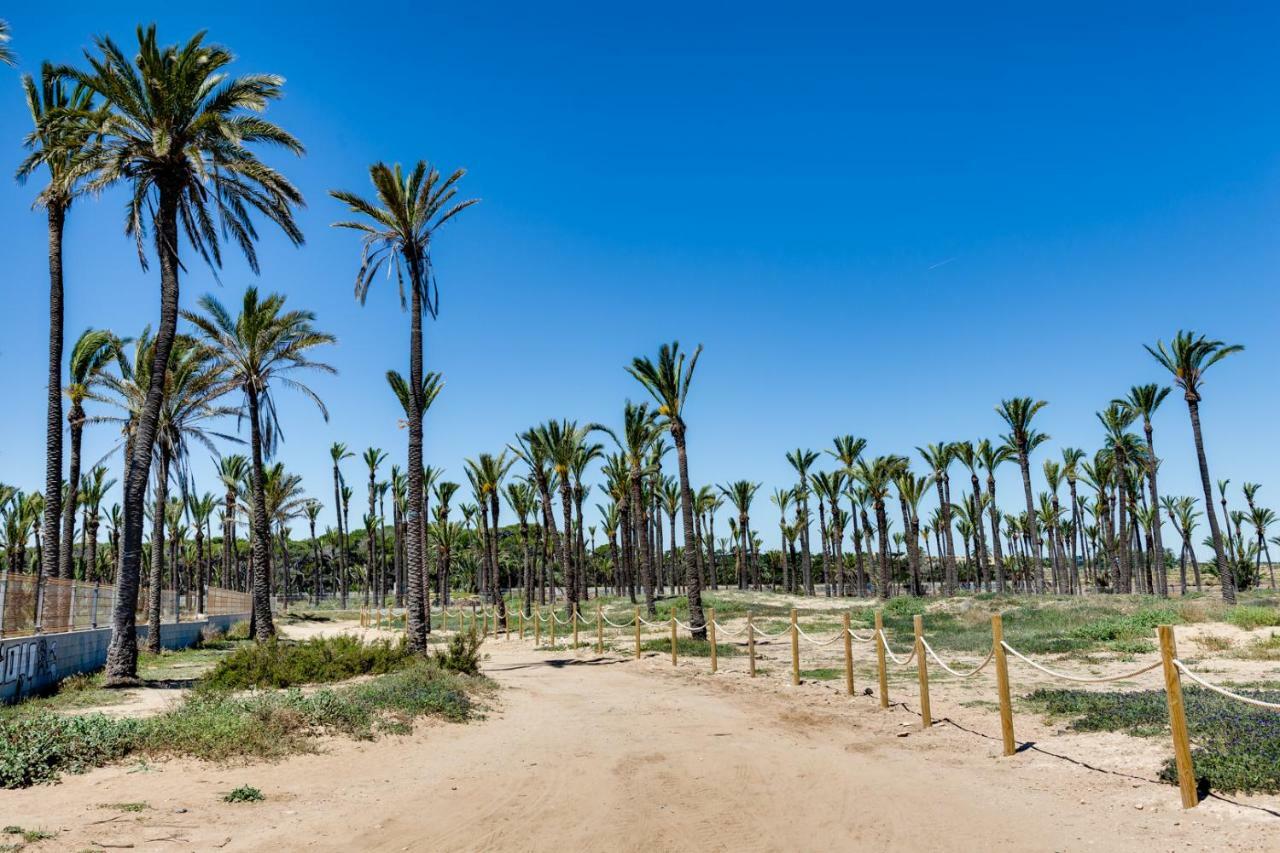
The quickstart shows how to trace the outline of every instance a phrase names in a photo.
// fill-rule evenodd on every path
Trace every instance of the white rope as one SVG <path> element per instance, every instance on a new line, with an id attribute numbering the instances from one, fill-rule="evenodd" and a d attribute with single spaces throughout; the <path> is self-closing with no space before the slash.
<path id="1" fill-rule="evenodd" d="M 1208 682 L 1204 680 L 1189 670 L 1180 660 L 1175 658 L 1173 662 L 1180 672 L 1201 686 L 1226 697 L 1258 707 L 1280 711 L 1280 703 L 1272 703 L 1235 693 Z"/>
<path id="2" fill-rule="evenodd" d="M 715 620 L 714 624 L 718 632 L 722 632 L 727 636 L 731 638 L 739 638 L 745 636 L 745 628 L 741 631 L 736 633 L 730 630 L 717 620 Z"/>
<path id="3" fill-rule="evenodd" d="M 691 632 L 695 630 L 691 625 L 687 625 L 681 622 L 677 619 L 675 622 L 677 626 Z"/>
<path id="4" fill-rule="evenodd" d="M 777 638 L 789 633 L 790 629 L 789 625 L 781 631 L 775 634 L 770 634 L 758 627 L 753 625 L 753 631 L 757 634 L 770 639 Z"/>
<path id="5" fill-rule="evenodd" d="M 865 638 L 861 637 L 850 627 L 849 634 L 854 641 L 865 643 L 869 643 L 874 641 L 876 637 L 875 633 Z"/>
<path id="6" fill-rule="evenodd" d="M 796 628 L 799 635 L 812 644 L 819 646 L 828 646 L 842 638 L 840 634 L 837 635 L 825 641 L 818 641 L 810 636 L 797 624 Z"/>
<path id="7" fill-rule="evenodd" d="M 1131 679 L 1161 666 L 1161 661 L 1158 660 L 1147 666 L 1132 672 L 1114 676 L 1100 677 L 1081 677 L 1055 671 L 1041 665 L 1031 660 L 1002 640 L 1002 645 L 1004 649 L 1032 667 L 1054 677 L 1078 683 L 1107 683 Z"/>
<path id="8" fill-rule="evenodd" d="M 896 665 L 903 666 L 908 665 L 915 657 L 917 648 L 913 645 L 910 653 L 904 659 L 900 659 L 897 655 L 895 655 L 889 646 L 887 639 L 882 631 L 879 631 L 879 637 L 882 645 L 886 653 L 889 657 Z"/>
<path id="9" fill-rule="evenodd" d="M 626 623 L 620 624 L 612 622 L 608 617 L 602 613 L 602 617 L 605 623 L 615 628 L 619 629 L 632 627 L 635 623 L 635 617 L 633 616 L 632 620 Z"/>
<path id="10" fill-rule="evenodd" d="M 940 667 L 953 676 L 963 679 L 974 676 L 981 672 L 992 660 L 994 656 L 994 646 L 983 661 L 975 668 L 966 673 L 958 672 L 947 665 L 936 653 L 926 640 L 922 636 L 921 640 L 927 652 L 935 661 Z"/>
<path id="11" fill-rule="evenodd" d="M 663 622 L 650 622 L 646 620 L 642 617 L 639 617 L 641 623 L 647 626 L 652 627 L 668 627 L 669 623 Z"/>

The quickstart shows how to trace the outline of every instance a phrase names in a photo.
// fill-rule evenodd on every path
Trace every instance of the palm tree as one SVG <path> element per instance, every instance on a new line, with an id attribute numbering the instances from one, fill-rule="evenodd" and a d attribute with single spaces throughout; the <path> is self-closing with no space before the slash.
<path id="1" fill-rule="evenodd" d="M 87 329 L 77 340 L 73 347 L 69 367 L 70 377 L 65 390 L 71 404 L 67 417 L 70 437 L 69 470 L 65 511 L 63 512 L 61 541 L 68 546 L 59 550 L 55 540 L 54 552 L 58 554 L 58 563 L 49 568 L 55 575 L 69 579 L 72 575 L 72 544 L 75 533 L 75 510 L 77 503 L 77 486 L 80 477 L 82 437 L 86 418 L 83 403 L 92 393 L 106 367 L 119 359 L 121 342 L 110 331 Z M 51 504 L 46 498 L 46 517 L 57 512 L 57 503 Z M 46 526 L 44 546 L 44 559 L 50 556 L 48 530 Z"/>
<path id="2" fill-rule="evenodd" d="M 739 551 L 741 563 L 739 569 L 739 589 L 746 588 L 751 549 L 748 542 L 750 527 L 749 515 L 751 503 L 762 484 L 739 479 L 727 485 L 719 486 L 720 491 L 730 502 L 737 511 L 737 524 L 740 538 Z M 756 590 L 760 589 L 758 566 L 750 565 L 751 584 Z"/>
<path id="3" fill-rule="evenodd" d="M 243 296 L 240 314 L 234 318 L 214 296 L 208 294 L 198 302 L 204 313 L 183 312 L 183 316 L 199 331 L 226 377 L 229 390 L 240 390 L 244 398 L 241 414 L 247 414 L 250 424 L 252 509 L 251 520 L 255 570 L 253 596 L 256 636 L 259 641 L 268 639 L 275 633 L 270 610 L 270 533 L 262 482 L 264 459 L 271 457 L 282 434 L 271 389 L 273 381 L 303 394 L 317 406 L 327 422 L 328 412 L 319 396 L 293 375 L 302 370 L 337 373 L 330 365 L 312 359 L 312 349 L 336 342 L 336 337 L 313 328 L 314 314 L 307 311 L 285 311 L 285 296 L 275 293 L 260 299 L 256 287 L 249 287 Z"/>
<path id="4" fill-rule="evenodd" d="M 987 439 L 981 439 L 977 445 L 976 452 L 986 473 L 986 479 L 989 521 L 990 521 L 997 592 L 1005 592 L 1005 566 L 1001 547 L 1000 524 L 1001 516 L 996 500 L 995 470 L 1002 464 L 1014 458 L 1015 454 L 1007 445 L 996 445 Z"/>
<path id="5" fill-rule="evenodd" d="M 377 472 L 380 466 L 387 458 L 387 454 L 379 448 L 368 447 L 361 456 L 369 472 L 367 485 L 368 511 L 366 518 L 366 527 L 370 534 L 366 538 L 366 565 L 364 598 L 366 607 L 371 603 L 371 595 L 375 594 L 376 564 L 376 539 L 372 532 L 369 520 L 376 519 Z M 383 602 L 378 600 L 376 606 L 382 608 Z"/>
<path id="6" fill-rule="evenodd" d="M 422 319 L 427 312 L 434 318 L 438 313 L 438 291 L 434 299 L 429 289 L 434 285 L 431 252 L 433 236 L 447 222 L 479 199 L 455 200 L 465 170 L 459 169 L 446 178 L 421 160 L 412 171 L 406 175 L 398 164 L 393 167 L 381 162 L 371 165 L 369 172 L 377 197 L 373 201 L 349 192 L 333 190 L 330 194 L 363 219 L 335 223 L 335 227 L 352 229 L 362 233 L 362 254 L 355 287 L 356 297 L 363 305 L 375 275 L 385 267 L 395 268 L 402 306 L 410 309 L 410 363 L 408 387 L 408 491 L 410 499 L 405 518 L 409 589 L 409 614 L 407 621 L 410 646 L 417 651 L 426 650 L 425 595 L 424 583 L 425 537 L 422 472 L 423 464 L 423 414 L 428 404 L 422 395 L 424 376 Z M 404 289 L 406 281 L 410 290 L 408 301 Z"/>
<path id="7" fill-rule="evenodd" d="M 845 476 L 846 492 L 850 502 L 851 537 L 855 550 L 855 573 L 858 586 L 857 595 L 861 598 L 865 592 L 863 584 L 865 573 L 859 526 L 859 516 L 854 492 L 855 482 L 853 475 L 853 467 L 866 449 L 867 443 L 865 439 L 847 435 L 836 437 L 833 441 L 833 448 L 826 451 L 840 462 L 841 470 Z"/>
<path id="8" fill-rule="evenodd" d="M 195 581 L 197 595 L 196 610 L 199 614 L 205 611 L 205 590 L 209 582 L 210 557 L 206 550 L 212 544 L 206 542 L 205 531 L 217 504 L 217 498 L 211 491 L 197 496 L 192 488 L 187 495 L 186 506 L 189 519 L 194 531 L 197 571 Z"/>
<path id="9" fill-rule="evenodd" d="M 83 568 L 83 578 L 88 581 L 102 581 L 101 575 L 97 571 L 97 546 L 101 506 L 106 494 L 115 484 L 115 479 L 108 479 L 106 466 L 98 465 L 83 476 L 80 488 L 79 499 L 86 511 L 85 539 L 87 555 Z"/>
<path id="10" fill-rule="evenodd" d="M 343 459 L 351 458 L 354 454 L 348 451 L 346 443 L 335 442 L 329 447 L 333 471 L 335 511 L 338 538 L 339 542 L 337 568 L 340 578 L 340 590 L 341 606 L 345 611 L 348 601 L 348 558 L 342 511 L 341 490 L 344 482 L 340 469 L 340 464 Z"/>
<path id="11" fill-rule="evenodd" d="M 522 566 L 523 610 L 525 616 L 531 615 L 534 590 L 534 581 L 529 522 L 529 516 L 534 513 L 536 498 L 533 487 L 527 480 L 516 480 L 508 483 L 504 491 L 508 504 L 517 517 L 519 522 Z"/>
<path id="12" fill-rule="evenodd" d="M 136 640 L 133 629 L 141 556 L 145 494 L 163 398 L 164 373 L 176 335 L 179 295 L 179 227 L 194 251 L 213 267 L 221 264 L 220 233 L 230 235 L 254 272 L 258 272 L 253 211 L 276 224 L 295 245 L 303 242 L 292 212 L 302 201 L 300 192 L 281 174 L 258 159 L 250 145 L 269 145 L 301 155 L 303 147 L 295 138 L 260 115 L 269 102 L 281 97 L 282 78 L 261 73 L 228 78 L 225 70 L 234 58 L 224 47 L 206 44 L 202 32 L 180 46 L 160 47 L 154 26 L 137 29 L 138 49 L 132 59 L 108 37 L 95 39 L 99 55 L 87 55 L 88 72 L 65 66 L 57 71 L 103 99 L 105 110 L 95 114 L 89 130 L 97 136 L 83 168 L 87 189 L 95 192 L 120 181 L 130 184 L 125 233 L 135 240 L 141 264 L 146 268 L 144 237 L 151 232 L 160 268 L 160 319 L 156 336 L 151 381 L 140 416 L 124 487 L 125 526 L 121 567 L 113 610 L 113 633 L 105 672 L 108 684 L 128 684 L 136 680 Z"/>
<path id="13" fill-rule="evenodd" d="M 477 502 L 480 511 L 485 559 L 484 580 L 481 585 L 480 594 L 487 597 L 498 609 L 500 619 L 506 616 L 505 601 L 500 591 L 499 574 L 499 515 L 502 481 L 515 461 L 514 457 L 509 459 L 505 450 L 496 457 L 487 453 L 480 454 L 477 460 L 466 459 L 468 475 L 476 490 Z"/>
<path id="14" fill-rule="evenodd" d="M 905 539 L 913 595 L 923 595 L 924 591 L 921 582 L 921 564 L 919 550 L 919 540 L 920 524 L 918 510 L 919 504 L 931 484 L 929 476 L 915 476 L 902 464 L 893 481 L 898 493 L 904 521 Z"/>
<path id="15" fill-rule="evenodd" d="M 943 569 L 943 594 L 949 596 L 955 594 L 958 582 L 958 574 L 951 523 L 951 502 L 949 494 L 949 476 L 947 472 L 955 457 L 955 445 L 947 441 L 916 448 L 932 471 L 940 513 L 940 527 L 936 528 L 936 532 Z"/>
<path id="16" fill-rule="evenodd" d="M 778 508 L 779 514 L 780 552 L 781 564 L 784 589 L 788 588 L 788 581 L 790 573 L 790 565 L 788 559 L 788 526 L 786 516 L 791 503 L 794 498 L 794 492 L 792 488 L 784 489 L 776 487 L 770 497 L 770 501 Z"/>
<path id="17" fill-rule="evenodd" d="M 575 422 L 567 420 L 553 420 L 535 428 L 536 441 L 541 447 L 559 486 L 561 501 L 563 535 L 559 542 L 559 559 L 563 574 L 566 600 L 570 613 L 578 606 L 578 586 L 570 555 L 570 549 L 573 542 L 570 471 L 579 452 L 589 428 L 579 427 Z"/>
<path id="18" fill-rule="evenodd" d="M 1200 475 L 1205 496 L 1207 513 L 1215 555 L 1215 561 L 1222 587 L 1222 596 L 1230 605 L 1236 602 L 1234 576 L 1226 555 L 1216 514 L 1212 509 L 1213 503 L 1211 481 L 1204 446 L 1199 415 L 1203 377 L 1206 370 L 1229 355 L 1244 350 L 1242 345 L 1226 345 L 1221 341 L 1209 340 L 1206 336 L 1179 330 L 1166 348 L 1164 341 L 1157 341 L 1156 347 L 1144 346 L 1160 365 L 1171 373 L 1177 386 L 1183 389 L 1189 412 Z"/>
<path id="19" fill-rule="evenodd" d="M 812 576 L 812 568 L 808 530 L 809 524 L 809 510 L 808 503 L 809 485 L 808 470 L 820 455 L 815 451 L 798 448 L 786 454 L 786 459 L 796 472 L 798 479 L 795 494 L 798 505 L 797 522 L 799 526 L 799 536 L 801 551 L 801 573 L 805 595 L 813 596 L 814 592 Z"/>
<path id="20" fill-rule="evenodd" d="M 248 459 L 240 453 L 219 457 L 217 461 L 217 476 L 224 489 L 224 507 L 222 517 L 223 527 L 222 550 L 222 584 L 232 584 L 237 573 L 236 556 L 236 504 L 238 491 L 248 474 Z"/>
<path id="21" fill-rule="evenodd" d="M 692 378 L 702 347 L 698 346 L 686 363 L 686 355 L 680 352 L 678 341 L 660 346 L 657 364 L 646 357 L 636 357 L 627 369 L 654 398 L 658 405 L 658 415 L 665 420 L 664 425 L 671 434 L 676 448 L 681 492 L 685 547 L 685 568 L 690 621 L 695 639 L 705 639 L 706 631 L 701 599 L 701 586 L 694 557 L 693 498 L 689 481 L 686 442 L 687 428 L 684 418 L 684 411 Z"/>
<path id="22" fill-rule="evenodd" d="M 901 457 L 891 456 L 879 456 L 872 460 L 859 459 L 854 468 L 854 476 L 863 486 L 875 512 L 879 550 L 880 571 L 877 585 L 879 597 L 890 598 L 891 571 L 888 548 L 888 523 L 885 503 L 891 484 L 906 461 Z"/>
<path id="23" fill-rule="evenodd" d="M 316 532 L 316 524 L 322 505 L 318 500 L 308 499 L 303 506 L 303 510 L 308 522 L 312 554 L 313 596 L 313 602 L 315 606 L 319 606 L 322 595 L 321 566 L 321 561 Z"/>
<path id="24" fill-rule="evenodd" d="M 92 94 L 82 86 L 69 93 L 52 64 L 43 64 L 39 87 L 29 74 L 21 78 L 34 129 L 24 141 L 30 153 L 18 168 L 17 179 L 24 182 L 43 165 L 49 174 L 49 184 L 36 196 L 35 206 L 44 208 L 47 216 L 50 290 L 46 438 L 46 474 L 42 564 L 44 572 L 69 578 L 72 535 L 59 535 L 59 525 L 65 515 L 74 527 L 75 494 L 79 473 L 75 470 L 67 481 L 71 489 L 64 512 L 62 501 L 62 408 L 61 393 L 64 321 L 63 238 L 66 217 L 74 199 L 84 190 L 75 167 L 89 141 L 82 124 L 68 118 L 88 111 L 92 105 Z M 7 25 L 0 21 L 0 63 L 13 64 L 5 44 L 8 40 Z"/>
<path id="25" fill-rule="evenodd" d="M 1017 397 L 1003 400 L 995 410 L 1007 424 L 1010 431 L 1004 438 L 1006 444 L 1015 452 L 1022 476 L 1026 506 L 1029 540 L 1034 548 L 1033 552 L 1036 565 L 1036 581 L 1040 592 L 1044 592 L 1043 566 L 1041 560 L 1040 541 L 1031 486 L 1029 460 L 1030 453 L 1041 444 L 1048 440 L 1049 436 L 1034 429 L 1031 424 L 1035 415 L 1047 405 L 1047 401 L 1034 401 L 1029 397 Z"/>
<path id="26" fill-rule="evenodd" d="M 11 38 L 9 24 L 5 21 L 0 19 L 0 64 L 10 65 L 11 66 L 15 64 L 15 58 L 8 44 Z"/>
<path id="27" fill-rule="evenodd" d="M 1161 532 L 1162 523 L 1159 508 L 1161 504 L 1157 483 L 1157 472 L 1159 461 L 1154 450 L 1152 416 L 1170 392 L 1169 387 L 1152 383 L 1132 387 L 1127 398 L 1114 401 L 1131 411 L 1142 419 L 1147 451 L 1145 461 L 1146 472 L 1150 494 L 1150 507 L 1153 513 L 1152 532 L 1153 547 L 1156 555 L 1155 564 L 1158 582 L 1158 594 L 1168 598 L 1168 581 L 1163 558 L 1164 551 Z"/>
<path id="28" fill-rule="evenodd" d="M 655 614 L 655 590 L 656 582 L 653 553 L 646 523 L 647 513 L 643 495 L 642 480 L 651 469 L 649 458 L 650 451 L 661 435 L 657 412 L 650 409 L 647 403 L 635 404 L 627 400 L 624 409 L 622 437 L 604 425 L 592 425 L 591 429 L 606 432 L 616 443 L 626 462 L 627 484 L 626 506 L 630 524 L 630 534 L 633 538 L 640 563 L 640 579 L 644 589 L 646 612 L 651 616 Z"/>

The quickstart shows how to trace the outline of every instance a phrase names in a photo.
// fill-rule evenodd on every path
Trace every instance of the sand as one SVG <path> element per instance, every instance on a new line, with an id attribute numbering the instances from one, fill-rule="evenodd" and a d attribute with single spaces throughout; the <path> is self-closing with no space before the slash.
<path id="1" fill-rule="evenodd" d="M 963 691 L 985 692 L 981 686 L 935 686 L 935 726 L 922 732 L 910 679 L 895 678 L 893 694 L 906 703 L 883 711 L 872 696 L 843 697 L 840 681 L 788 685 L 782 665 L 753 682 L 741 658 L 723 659 L 721 674 L 709 675 L 706 659 L 682 660 L 677 669 L 661 654 L 635 661 L 622 654 L 534 652 L 530 643 L 496 640 L 488 643 L 485 671 L 503 687 L 483 720 L 465 725 L 429 723 L 409 735 L 370 742 L 326 741 L 322 752 L 273 763 L 225 766 L 183 760 L 105 768 L 49 786 L 0 793 L 0 823 L 39 827 L 57 834 L 27 850 L 143 849 L 152 850 L 606 850 L 633 851 L 946 850 L 1257 850 L 1280 846 L 1280 800 L 1254 799 L 1243 805 L 1212 798 L 1193 811 L 1179 809 L 1176 789 L 1153 780 L 1168 747 L 1154 740 L 1064 733 L 1025 714 L 1018 718 L 1019 735 L 1037 745 L 1012 758 L 1000 757 L 996 715 Z M 260 788 L 268 799 L 258 804 L 226 804 L 220 794 L 245 783 Z M 109 811 L 102 804 L 144 800 L 150 807 L 138 814 Z"/>

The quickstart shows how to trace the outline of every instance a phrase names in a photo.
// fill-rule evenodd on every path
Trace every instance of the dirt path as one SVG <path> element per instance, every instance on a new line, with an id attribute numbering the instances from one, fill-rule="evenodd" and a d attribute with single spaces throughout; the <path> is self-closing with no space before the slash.
<path id="1" fill-rule="evenodd" d="M 998 743 L 944 723 L 920 733 L 918 717 L 903 707 L 880 712 L 871 696 L 848 699 L 819 684 L 782 689 L 750 683 L 739 673 L 708 676 L 704 660 L 675 671 L 657 654 L 638 663 L 624 658 L 533 652 L 526 643 L 488 643 L 487 673 L 503 685 L 498 707 L 477 724 L 421 726 L 414 735 L 369 743 L 331 742 L 324 752 L 275 764 L 222 767 L 183 761 L 100 770 L 47 787 L 0 793 L 0 822 L 57 831 L 57 837 L 27 850 L 85 850 L 96 845 L 164 850 L 587 850 L 658 851 L 871 850 L 1142 850 L 1261 849 L 1280 845 L 1280 818 L 1215 800 L 1183 813 L 1172 787 L 1098 770 L 1035 751 L 1010 759 L 998 758 Z M 252 805 L 225 805 L 218 795 L 243 783 L 261 788 L 268 800 Z M 139 814 L 117 814 L 101 804 L 145 800 L 151 808 Z"/>

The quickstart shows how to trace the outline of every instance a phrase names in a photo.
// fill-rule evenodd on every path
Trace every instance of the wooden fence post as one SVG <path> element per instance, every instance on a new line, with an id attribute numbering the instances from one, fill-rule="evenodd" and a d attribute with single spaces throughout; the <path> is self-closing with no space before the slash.
<path id="1" fill-rule="evenodd" d="M 535 636 L 535 647 L 541 646 L 541 629 L 542 617 L 540 608 L 535 608 L 533 611 L 533 616 Z"/>
<path id="2" fill-rule="evenodd" d="M 718 665 L 716 643 L 715 620 L 715 612 L 714 608 L 709 608 L 708 613 L 707 627 L 709 632 L 710 650 L 710 659 L 711 671 L 713 674 L 717 672 Z"/>
<path id="3" fill-rule="evenodd" d="M 852 641 L 850 621 L 850 614 L 845 612 L 842 619 L 845 671 L 846 693 L 850 696 L 854 695 L 854 677 L 852 663 Z"/>
<path id="4" fill-rule="evenodd" d="M 749 674 L 753 679 L 756 675 L 756 664 L 753 615 L 748 612 L 747 621 L 747 639 L 749 655 Z"/>
<path id="5" fill-rule="evenodd" d="M 549 625 L 549 646 L 554 650 L 555 644 L 555 638 L 556 618 L 553 605 L 549 612 L 550 617 L 548 625 Z"/>
<path id="6" fill-rule="evenodd" d="M 1172 626 L 1160 624 L 1158 631 L 1174 752 L 1175 762 L 1183 808 L 1194 808 L 1199 801 L 1186 721 L 1179 671 L 1174 661 L 1176 657 L 1176 644 Z"/>
<path id="7" fill-rule="evenodd" d="M 525 627 L 524 623 L 523 608 L 518 611 L 518 620 L 519 638 L 522 642 L 525 638 Z"/>
<path id="8" fill-rule="evenodd" d="M 641 629 L 640 612 L 638 606 L 634 610 L 635 642 L 635 658 L 640 660 L 641 654 Z"/>
<path id="9" fill-rule="evenodd" d="M 1003 644 L 1002 614 L 993 614 L 992 619 L 992 638 L 999 704 L 1000 717 L 1004 756 L 1013 756 L 1016 751 L 1006 653 Z"/>
<path id="10" fill-rule="evenodd" d="M 922 720 L 922 728 L 928 729 L 932 725 L 928 679 L 928 669 L 923 637 L 922 615 L 917 614 L 913 618 L 920 696 Z"/>
<path id="11" fill-rule="evenodd" d="M 601 605 L 598 602 L 597 607 L 596 629 L 597 627 L 597 654 L 603 654 L 603 626 Z"/>
<path id="12" fill-rule="evenodd" d="M 575 604 L 573 608 L 573 612 L 571 618 L 572 623 L 573 647 L 575 654 L 577 653 L 579 642 L 578 606 Z"/>
<path id="13" fill-rule="evenodd" d="M 886 709 L 889 705 L 888 684 L 883 632 L 883 618 L 881 610 L 876 610 L 875 615 L 875 642 L 877 653 L 878 676 L 880 697 L 880 706 Z"/>
<path id="14" fill-rule="evenodd" d="M 673 667 L 677 665 L 677 625 L 674 607 L 671 612 L 671 622 L 670 626 L 671 638 L 671 659 Z"/>
<path id="15" fill-rule="evenodd" d="M 795 608 L 791 608 L 790 615 L 791 651 L 792 663 L 792 683 L 794 687 L 800 685 L 799 664 L 799 638 L 797 620 L 797 612 Z"/>

